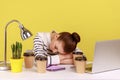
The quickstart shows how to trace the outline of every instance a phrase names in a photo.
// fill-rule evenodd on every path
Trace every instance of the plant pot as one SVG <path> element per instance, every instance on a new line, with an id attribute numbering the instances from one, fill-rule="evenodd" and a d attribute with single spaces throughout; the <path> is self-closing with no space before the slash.
<path id="1" fill-rule="evenodd" d="M 22 72 L 23 60 L 23 58 L 19 59 L 12 59 L 11 57 L 10 61 L 11 65 L 11 72 Z"/>

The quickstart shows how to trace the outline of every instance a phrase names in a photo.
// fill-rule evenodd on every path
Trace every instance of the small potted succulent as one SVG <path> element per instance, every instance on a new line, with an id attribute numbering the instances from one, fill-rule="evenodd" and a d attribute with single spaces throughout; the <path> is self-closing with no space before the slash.
<path id="1" fill-rule="evenodd" d="M 22 43 L 20 42 L 16 42 L 16 43 L 11 45 L 12 52 L 12 56 L 10 60 L 11 64 L 11 72 L 21 72 L 22 70 L 23 58 L 21 57 L 22 51 Z"/>

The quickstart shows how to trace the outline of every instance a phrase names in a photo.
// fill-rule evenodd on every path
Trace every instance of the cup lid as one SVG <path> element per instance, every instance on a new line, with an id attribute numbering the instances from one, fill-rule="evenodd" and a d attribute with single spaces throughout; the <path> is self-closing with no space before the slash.
<path id="1" fill-rule="evenodd" d="M 76 57 L 75 60 L 80 61 L 87 61 L 87 58 L 84 56 L 80 57 Z"/>
<path id="2" fill-rule="evenodd" d="M 34 56 L 34 53 L 30 52 L 24 52 L 23 56 Z"/>
<path id="3" fill-rule="evenodd" d="M 82 55 L 83 55 L 83 52 L 73 52 L 73 54 Z"/>
<path id="4" fill-rule="evenodd" d="M 35 60 L 39 60 L 42 61 L 47 60 L 47 57 L 45 56 L 40 55 L 36 56 Z"/>

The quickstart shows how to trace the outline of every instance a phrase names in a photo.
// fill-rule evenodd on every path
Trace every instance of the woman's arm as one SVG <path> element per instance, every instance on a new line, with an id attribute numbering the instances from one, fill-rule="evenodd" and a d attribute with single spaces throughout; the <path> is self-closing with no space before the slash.
<path id="1" fill-rule="evenodd" d="M 61 64 L 73 64 L 73 53 L 69 53 L 64 55 L 60 54 L 59 53 L 60 63 Z M 77 48 L 73 51 L 76 52 L 83 52 L 79 49 Z"/>
<path id="2" fill-rule="evenodd" d="M 46 55 L 48 54 L 45 54 L 44 46 L 45 46 L 41 36 L 43 34 L 39 35 L 41 34 L 37 34 L 34 39 L 34 51 L 35 57 L 38 55 L 44 55 L 42 56 Z"/>
<path id="3" fill-rule="evenodd" d="M 60 54 L 59 53 L 60 63 L 61 64 L 73 64 L 73 54 L 71 53 L 67 54 L 64 55 Z"/>
<path id="4" fill-rule="evenodd" d="M 63 59 L 65 60 L 61 60 L 60 63 L 61 64 L 73 64 L 73 59 Z"/>

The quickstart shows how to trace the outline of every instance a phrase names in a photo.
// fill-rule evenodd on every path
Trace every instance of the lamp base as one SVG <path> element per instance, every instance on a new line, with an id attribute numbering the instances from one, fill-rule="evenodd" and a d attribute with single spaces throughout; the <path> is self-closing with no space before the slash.
<path id="1" fill-rule="evenodd" d="M 9 70 L 11 69 L 10 64 L 11 63 L 6 63 L 6 66 L 4 62 L 5 61 L 0 61 L 0 71 L 4 71 Z"/>

